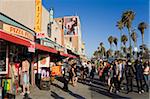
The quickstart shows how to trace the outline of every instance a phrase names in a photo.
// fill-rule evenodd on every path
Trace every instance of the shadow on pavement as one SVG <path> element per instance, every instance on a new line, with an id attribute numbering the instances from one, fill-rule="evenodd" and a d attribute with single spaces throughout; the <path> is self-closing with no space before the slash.
<path id="1" fill-rule="evenodd" d="M 73 91 L 67 90 L 65 90 L 60 86 L 56 84 L 52 83 L 52 85 L 58 88 L 59 88 L 64 91 L 68 93 L 72 96 L 76 98 L 77 99 L 87 99 L 82 96 L 72 92 Z M 65 99 L 63 98 L 57 98 L 60 99 Z M 56 93 L 56 95 L 57 95 L 57 94 Z"/>
<path id="2" fill-rule="evenodd" d="M 110 93 L 107 91 L 100 90 L 100 88 L 91 88 L 93 87 L 89 88 L 91 91 L 94 91 L 101 94 L 105 96 L 107 96 L 113 99 L 132 99 L 130 97 L 126 97 L 122 96 L 119 95 L 114 93 Z"/>
<path id="3" fill-rule="evenodd" d="M 51 92 L 51 96 L 55 99 L 66 99 L 60 96 L 56 93 L 52 91 Z"/>
<path id="4" fill-rule="evenodd" d="M 84 97 L 74 93 L 72 91 L 68 91 L 69 94 L 73 96 L 77 99 L 87 99 L 85 98 Z"/>
<path id="5" fill-rule="evenodd" d="M 108 91 L 107 86 L 105 84 L 101 83 L 100 85 L 96 84 L 95 82 L 92 82 L 92 84 L 89 84 L 89 82 L 81 82 L 81 81 L 78 81 L 78 83 L 81 83 L 83 84 L 91 87 L 96 87 L 96 88 L 99 88 Z M 104 86 L 102 87 L 102 86 Z M 100 86 L 101 86 L 101 87 Z M 104 87 L 104 88 L 103 87 Z"/>
<path id="6" fill-rule="evenodd" d="M 24 99 L 33 99 L 31 98 L 30 98 L 28 94 L 26 93 L 23 98 Z"/>

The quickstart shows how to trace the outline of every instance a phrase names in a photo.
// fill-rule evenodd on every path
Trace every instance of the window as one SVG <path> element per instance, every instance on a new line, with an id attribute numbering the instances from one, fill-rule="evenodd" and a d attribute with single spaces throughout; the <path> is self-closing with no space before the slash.
<path id="1" fill-rule="evenodd" d="M 48 24 L 47 27 L 47 31 L 49 38 L 51 35 L 51 24 Z"/>

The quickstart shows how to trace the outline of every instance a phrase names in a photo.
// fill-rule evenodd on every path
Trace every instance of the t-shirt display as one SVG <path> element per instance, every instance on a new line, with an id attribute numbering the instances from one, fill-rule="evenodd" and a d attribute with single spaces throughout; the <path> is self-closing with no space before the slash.
<path id="1" fill-rule="evenodd" d="M 7 70 L 6 65 L 6 49 L 7 51 L 6 47 L 7 47 L 5 42 L 0 41 L 0 73 L 5 72 L 6 72 L 6 68 Z"/>

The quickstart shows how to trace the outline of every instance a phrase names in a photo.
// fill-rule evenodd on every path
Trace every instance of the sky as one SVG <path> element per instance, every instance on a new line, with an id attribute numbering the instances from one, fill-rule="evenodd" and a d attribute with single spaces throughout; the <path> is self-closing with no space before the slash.
<path id="1" fill-rule="evenodd" d="M 95 50 L 98 48 L 100 42 L 103 42 L 106 49 L 109 49 L 110 47 L 109 43 L 108 42 L 108 37 L 111 36 L 117 37 L 119 41 L 118 42 L 118 49 L 120 46 L 120 32 L 116 26 L 117 21 L 121 19 L 121 16 L 124 11 L 131 10 L 135 12 L 136 13 L 135 18 L 132 23 L 132 27 L 137 30 L 136 31 L 138 36 L 137 40 L 138 40 L 137 44 L 138 46 L 140 45 L 142 41 L 140 32 L 137 28 L 139 23 L 142 22 L 146 22 L 148 25 L 150 21 L 149 20 L 150 15 L 149 14 L 149 0 L 43 0 L 42 3 L 46 9 L 53 8 L 54 8 L 54 18 L 66 16 L 77 15 L 80 17 L 81 28 L 82 34 L 82 38 L 85 43 L 86 51 L 86 55 L 90 58 Z M 150 42 L 149 38 L 150 36 L 149 32 L 149 28 L 145 30 L 145 36 L 144 41 L 150 48 Z M 126 28 L 124 28 L 122 32 L 128 36 L 128 33 Z M 127 47 L 129 43 L 127 41 Z M 114 48 L 115 50 L 115 45 Z"/>

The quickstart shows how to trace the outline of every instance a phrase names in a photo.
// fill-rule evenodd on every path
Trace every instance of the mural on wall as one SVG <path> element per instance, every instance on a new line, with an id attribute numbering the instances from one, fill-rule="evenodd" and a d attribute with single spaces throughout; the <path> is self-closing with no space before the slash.
<path id="1" fill-rule="evenodd" d="M 78 33 L 78 22 L 77 17 L 73 16 L 74 17 L 64 17 L 64 34 L 67 35 L 77 35 Z"/>

